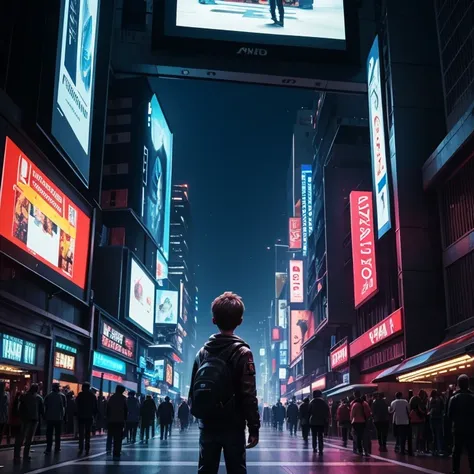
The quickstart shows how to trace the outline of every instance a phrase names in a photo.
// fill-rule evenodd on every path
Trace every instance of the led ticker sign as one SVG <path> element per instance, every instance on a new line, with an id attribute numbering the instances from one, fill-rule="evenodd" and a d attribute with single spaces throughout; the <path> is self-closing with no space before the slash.
<path id="1" fill-rule="evenodd" d="M 75 356 L 61 352 L 57 351 L 56 350 L 55 355 L 54 366 L 57 368 L 64 369 L 70 371 L 74 371 L 75 367 Z"/>
<path id="2" fill-rule="evenodd" d="M 347 342 L 333 350 L 330 354 L 330 359 L 331 371 L 347 363 L 349 359 L 349 346 Z"/>
<path id="3" fill-rule="evenodd" d="M 86 287 L 86 279 L 89 249 L 90 219 L 61 189 L 57 182 L 49 178 L 46 173 L 33 163 L 13 141 L 7 137 L 5 149 L 1 190 L 0 223 L 0 234 L 16 246 L 75 285 L 83 291 Z"/>
<path id="4" fill-rule="evenodd" d="M 94 351 L 93 356 L 93 365 L 99 368 L 103 368 L 103 369 L 124 374 L 126 373 L 126 363 L 121 360 L 115 358 L 99 352 Z"/>
<path id="5" fill-rule="evenodd" d="M 382 93 L 380 55 L 379 50 L 379 40 L 376 36 L 368 57 L 367 63 L 368 98 L 369 100 L 369 119 L 371 143 L 373 180 L 374 187 L 377 216 L 378 238 L 380 238 L 391 228 L 390 209 L 390 202 L 388 180 L 385 135 L 384 112 Z"/>
<path id="6" fill-rule="evenodd" d="M 73 354 L 77 354 L 77 349 L 68 345 L 57 341 L 55 344 L 56 349 L 58 349 L 64 351 L 69 352 Z"/>
<path id="7" fill-rule="evenodd" d="M 400 333 L 403 331 L 403 326 L 402 309 L 398 309 L 393 313 L 378 324 L 373 327 L 351 343 L 350 346 L 350 357 L 353 358 L 391 337 Z"/>
<path id="8" fill-rule="evenodd" d="M 304 303 L 304 296 L 303 273 L 303 260 L 290 260 L 289 265 L 290 269 L 289 273 L 290 293 L 290 303 Z"/>
<path id="9" fill-rule="evenodd" d="M 289 219 L 289 249 L 296 250 L 301 249 L 302 245 L 302 228 L 301 230 L 302 223 L 302 219 L 299 217 L 294 217 Z"/>
<path id="10" fill-rule="evenodd" d="M 302 246 L 303 256 L 307 256 L 308 244 L 308 237 L 313 233 L 313 216 L 312 193 L 312 170 L 311 165 L 302 165 L 301 170 L 301 183 L 302 187 L 301 192 L 301 205 L 302 227 Z"/>
<path id="11" fill-rule="evenodd" d="M 105 373 L 95 370 L 92 371 L 92 376 L 94 377 L 101 378 L 102 374 L 103 374 L 104 381 L 105 380 L 112 381 L 118 383 L 122 383 L 124 379 L 120 376 L 113 374 Z"/>
<path id="12" fill-rule="evenodd" d="M 124 335 L 122 331 L 119 330 L 107 322 L 102 319 L 100 334 L 100 344 L 102 348 L 120 355 L 130 360 L 135 361 L 136 355 L 135 350 L 136 344 L 133 339 Z"/>
<path id="13" fill-rule="evenodd" d="M 352 248 L 354 283 L 354 299 L 355 307 L 358 308 L 377 292 L 378 288 L 377 283 L 377 274 L 372 202 L 372 193 L 363 191 L 352 191 L 350 194 L 350 205 Z"/>

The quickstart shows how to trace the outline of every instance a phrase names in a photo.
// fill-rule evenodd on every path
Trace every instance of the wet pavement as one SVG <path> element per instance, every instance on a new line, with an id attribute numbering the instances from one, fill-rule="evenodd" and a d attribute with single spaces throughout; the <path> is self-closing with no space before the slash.
<path id="1" fill-rule="evenodd" d="M 77 457 L 77 441 L 64 441 L 61 453 L 44 456 L 44 445 L 33 446 L 32 460 L 28 463 L 13 464 L 13 451 L 9 449 L 0 451 L 0 473 L 69 474 L 108 474 L 114 472 L 126 474 L 189 474 L 197 472 L 198 446 L 198 429 L 194 428 L 184 434 L 174 431 L 171 439 L 163 442 L 156 438 L 145 444 L 124 445 L 121 461 L 116 463 L 105 453 L 105 437 L 93 438 L 91 451 L 88 456 Z M 371 474 L 375 472 L 386 474 L 401 474 L 410 471 L 431 474 L 450 472 L 450 458 L 434 458 L 430 456 L 412 457 L 397 455 L 392 452 L 380 454 L 374 448 L 372 456 L 367 458 L 354 455 L 351 449 L 341 448 L 339 440 L 327 440 L 324 453 L 322 457 L 305 446 L 300 436 L 292 438 L 288 432 L 281 433 L 263 429 L 261 433 L 261 441 L 257 447 L 247 452 L 248 474 L 306 474 L 327 472 L 331 474 Z M 227 472 L 222 462 L 219 473 Z"/>

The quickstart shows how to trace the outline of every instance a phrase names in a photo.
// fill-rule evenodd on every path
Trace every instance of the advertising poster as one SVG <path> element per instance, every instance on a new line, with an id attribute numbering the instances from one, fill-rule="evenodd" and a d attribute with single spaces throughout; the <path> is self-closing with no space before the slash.
<path id="1" fill-rule="evenodd" d="M 55 353 L 54 367 L 70 371 L 74 371 L 75 369 L 75 356 L 57 351 Z"/>
<path id="2" fill-rule="evenodd" d="M 160 381 L 164 381 L 164 360 L 162 359 L 160 360 L 155 360 L 154 363 L 155 378 Z"/>
<path id="3" fill-rule="evenodd" d="M 166 376 L 165 382 L 171 386 L 172 386 L 174 381 L 173 370 L 173 366 L 168 362 L 166 362 L 166 372 L 165 376 Z"/>
<path id="4" fill-rule="evenodd" d="M 390 203 L 388 180 L 385 136 L 384 111 L 382 93 L 380 56 L 379 51 L 379 41 L 377 36 L 368 55 L 367 66 L 368 95 L 369 105 L 369 119 L 371 143 L 372 161 L 373 182 L 377 215 L 377 220 L 378 238 L 380 238 L 391 228 Z"/>
<path id="5" fill-rule="evenodd" d="M 302 245 L 302 222 L 301 218 L 297 217 L 289 218 L 289 249 L 296 250 L 301 249 Z"/>
<path id="6" fill-rule="evenodd" d="M 314 317 L 312 312 L 307 310 L 301 311 L 291 311 L 290 339 L 290 363 L 292 363 L 300 356 L 302 347 L 303 344 L 313 337 L 315 332 Z"/>
<path id="7" fill-rule="evenodd" d="M 86 284 L 90 234 L 90 220 L 82 210 L 38 167 L 33 163 L 11 139 L 7 137 L 5 151 L 1 192 L 0 221 L 0 234 L 22 250 L 32 255 L 39 261 L 82 289 L 86 289 Z"/>
<path id="8" fill-rule="evenodd" d="M 156 324 L 172 324 L 174 325 L 178 323 L 178 292 L 169 290 L 157 290 L 156 295 Z"/>
<path id="9" fill-rule="evenodd" d="M 332 371 L 338 367 L 348 364 L 349 359 L 349 345 L 347 341 L 332 351 L 330 353 L 330 365 Z"/>
<path id="10" fill-rule="evenodd" d="M 99 0 L 62 0 L 60 18 L 55 81 L 55 88 L 52 121 L 52 134 L 67 154 L 87 184 L 89 180 L 91 131 L 92 123 L 96 52 L 96 46 L 98 30 Z"/>
<path id="11" fill-rule="evenodd" d="M 290 303 L 303 303 L 304 299 L 303 260 L 290 260 L 289 264 L 290 270 L 289 282 L 290 286 Z"/>
<path id="12" fill-rule="evenodd" d="M 180 388 L 180 375 L 176 370 L 174 373 L 173 386 L 179 390 Z"/>
<path id="13" fill-rule="evenodd" d="M 129 307 L 129 313 L 128 318 L 144 331 L 152 335 L 154 331 L 155 289 L 155 285 L 153 281 L 132 257 L 131 264 Z"/>
<path id="14" fill-rule="evenodd" d="M 144 167 L 142 217 L 144 223 L 156 241 L 166 261 L 169 255 L 169 242 L 171 198 L 172 157 L 173 147 L 173 137 L 156 96 L 154 94 L 149 104 L 148 115 L 148 129 L 151 147 L 148 153 L 147 162 Z"/>
<path id="15" fill-rule="evenodd" d="M 212 0 L 175 0 L 169 2 L 176 5 L 175 16 L 175 24 L 180 30 L 191 29 L 190 36 L 194 32 L 196 36 L 212 39 L 286 45 L 291 46 L 324 47 L 330 49 L 344 49 L 346 37 L 344 9 L 344 0 L 326 0 L 322 1 L 302 0 L 283 0 L 279 2 L 264 0 L 233 1 L 227 0 L 216 1 Z M 173 5 L 169 8 L 174 10 Z"/>
<path id="16" fill-rule="evenodd" d="M 126 363 L 123 361 L 107 355 L 99 352 L 94 351 L 93 356 L 93 366 L 103 369 L 108 370 L 122 374 L 126 374 Z"/>
<path id="17" fill-rule="evenodd" d="M 287 326 L 287 301 L 285 300 L 279 299 L 281 300 L 277 300 L 278 307 L 277 308 L 277 326 L 282 328 L 286 328 Z"/>
<path id="18" fill-rule="evenodd" d="M 163 286 L 163 281 L 167 279 L 168 277 L 168 265 L 166 261 L 159 251 L 157 251 L 156 270 L 156 278 L 159 285 L 159 286 Z"/>
<path id="19" fill-rule="evenodd" d="M 372 193 L 363 191 L 352 191 L 350 194 L 350 207 L 351 229 L 354 284 L 354 300 L 355 308 L 359 307 L 378 292 L 374 229 L 372 201 Z"/>

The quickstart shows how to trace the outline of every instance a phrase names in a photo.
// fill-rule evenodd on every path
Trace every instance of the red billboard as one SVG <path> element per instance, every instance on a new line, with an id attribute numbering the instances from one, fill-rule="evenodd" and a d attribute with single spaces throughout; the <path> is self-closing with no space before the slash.
<path id="1" fill-rule="evenodd" d="M 325 390 L 326 386 L 326 376 L 323 376 L 314 381 L 311 385 L 311 389 L 314 393 L 315 390 L 321 390 L 321 391 Z"/>
<path id="2" fill-rule="evenodd" d="M 372 193 L 363 191 L 352 191 L 350 194 L 350 208 L 353 264 L 354 286 L 354 298 L 355 308 L 359 307 L 369 299 L 376 294 L 378 289 L 377 284 L 377 276 L 374 233 L 373 211 L 372 202 Z"/>
<path id="3" fill-rule="evenodd" d="M 389 338 L 402 332 L 403 330 L 403 326 L 402 309 L 400 308 L 352 342 L 350 345 L 350 357 L 353 358 L 359 354 L 368 350 Z"/>
<path id="4" fill-rule="evenodd" d="M 347 341 L 341 345 L 337 347 L 337 348 L 330 352 L 330 359 L 331 371 L 347 363 L 349 359 L 349 346 Z"/>
<path id="5" fill-rule="evenodd" d="M 302 219 L 299 217 L 294 217 L 289 219 L 289 249 L 296 250 L 300 250 L 302 247 Z"/>
<path id="6" fill-rule="evenodd" d="M 82 289 L 86 288 L 86 281 L 90 234 L 90 219 L 46 174 L 33 163 L 8 136 L 6 140 L 0 198 L 0 235 Z"/>
<path id="7" fill-rule="evenodd" d="M 289 264 L 290 294 L 290 303 L 304 303 L 304 296 L 303 273 L 303 260 L 290 260 Z"/>
<path id="8" fill-rule="evenodd" d="M 312 312 L 307 310 L 303 310 L 301 311 L 291 311 L 290 316 L 290 364 L 296 360 L 300 356 L 302 349 L 302 345 L 312 338 L 315 332 L 314 317 Z"/>

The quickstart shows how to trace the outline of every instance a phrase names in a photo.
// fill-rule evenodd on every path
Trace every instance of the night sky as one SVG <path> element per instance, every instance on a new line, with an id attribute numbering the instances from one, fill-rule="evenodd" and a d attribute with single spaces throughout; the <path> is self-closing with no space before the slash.
<path id="1" fill-rule="evenodd" d="M 314 95 L 311 91 L 297 90 L 251 85 L 172 79 L 154 79 L 152 83 L 174 135 L 173 183 L 188 183 L 193 216 L 196 281 L 199 288 L 198 345 L 202 344 L 215 329 L 211 322 L 210 305 L 214 297 L 228 290 L 236 292 L 243 297 L 246 308 L 245 323 L 237 332 L 256 348 L 255 321 L 267 318 L 274 289 L 272 274 L 274 266 L 273 251 L 266 250 L 279 238 L 286 239 L 286 184 L 291 154 L 292 132 L 297 109 L 311 106 Z"/>

